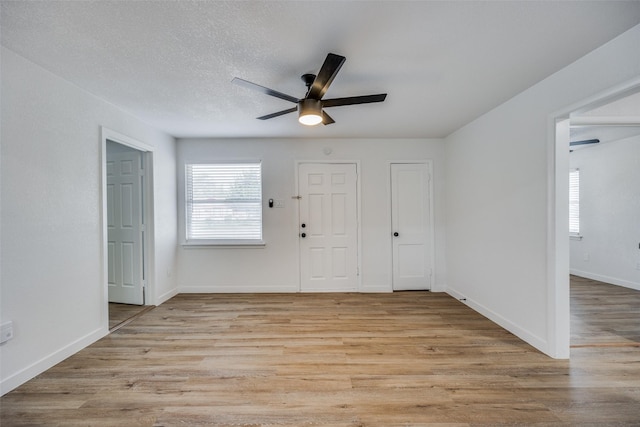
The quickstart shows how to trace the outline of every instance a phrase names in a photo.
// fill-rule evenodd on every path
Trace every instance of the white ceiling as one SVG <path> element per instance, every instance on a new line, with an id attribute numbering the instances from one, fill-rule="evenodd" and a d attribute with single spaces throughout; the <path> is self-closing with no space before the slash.
<path id="1" fill-rule="evenodd" d="M 11 1 L 1 0 L 1 39 L 2 45 L 157 128 L 177 137 L 443 137 L 640 22 L 640 1 L 263 1 Z M 301 98 L 306 90 L 299 75 L 317 71 L 329 51 L 348 58 L 325 97 L 330 98 L 387 92 L 385 103 L 328 108 L 336 124 L 306 128 L 291 114 L 266 121 L 254 120 L 258 116 L 289 108 L 293 104 L 229 83 L 236 76 Z"/>

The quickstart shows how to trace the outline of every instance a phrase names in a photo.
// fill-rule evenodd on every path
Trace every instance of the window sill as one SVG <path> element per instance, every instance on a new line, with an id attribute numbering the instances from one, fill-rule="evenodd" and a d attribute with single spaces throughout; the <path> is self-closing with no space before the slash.
<path id="1" fill-rule="evenodd" d="M 260 249 L 266 247 L 266 242 L 262 241 L 253 241 L 231 240 L 229 241 L 209 241 L 187 242 L 182 243 L 182 247 L 186 249 L 208 249 L 210 248 L 221 249 L 254 248 Z"/>
<path id="2" fill-rule="evenodd" d="M 569 236 L 570 240 L 582 240 L 583 236 L 581 235 L 571 235 Z"/>

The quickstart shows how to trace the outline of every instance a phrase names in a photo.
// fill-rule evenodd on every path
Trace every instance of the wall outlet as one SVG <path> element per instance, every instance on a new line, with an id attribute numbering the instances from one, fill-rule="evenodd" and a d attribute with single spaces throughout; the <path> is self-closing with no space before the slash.
<path id="1" fill-rule="evenodd" d="M 0 344 L 1 344 L 13 338 L 13 324 L 11 320 L 7 322 L 0 325 Z"/>
<path id="2" fill-rule="evenodd" d="M 586 253 L 583 253 L 583 261 L 588 262 L 590 260 L 590 256 L 588 252 L 584 252 Z"/>
<path id="3" fill-rule="evenodd" d="M 636 265 L 636 270 L 640 270 L 640 262 L 637 262 Z"/>

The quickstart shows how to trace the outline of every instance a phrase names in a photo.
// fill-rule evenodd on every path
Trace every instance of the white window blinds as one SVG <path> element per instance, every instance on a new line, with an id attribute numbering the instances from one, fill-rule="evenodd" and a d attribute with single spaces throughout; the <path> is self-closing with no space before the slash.
<path id="1" fill-rule="evenodd" d="M 579 189 L 580 185 L 580 178 L 579 169 L 570 169 L 569 194 L 569 230 L 570 234 L 577 235 L 580 233 L 580 193 Z"/>
<path id="2" fill-rule="evenodd" d="M 228 241 L 240 240 L 245 241 L 262 239 L 262 204 L 261 163 L 222 163 L 218 164 L 186 164 L 186 241 L 201 240 Z"/>

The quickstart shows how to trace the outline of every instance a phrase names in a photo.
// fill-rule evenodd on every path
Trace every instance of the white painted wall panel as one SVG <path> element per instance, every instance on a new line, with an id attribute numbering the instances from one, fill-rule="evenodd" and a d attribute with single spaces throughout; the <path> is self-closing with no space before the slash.
<path id="1" fill-rule="evenodd" d="M 568 289 L 562 289 L 561 308 L 553 310 L 554 290 L 549 280 L 551 269 L 569 267 L 548 265 L 547 238 L 553 233 L 548 222 L 550 207 L 548 203 L 548 182 L 554 183 L 554 169 L 549 160 L 554 155 L 552 141 L 554 129 L 549 129 L 551 114 L 611 88 L 637 78 L 640 74 L 640 25 L 627 32 L 484 115 L 446 138 L 447 280 L 451 294 L 467 298 L 467 303 L 543 351 L 553 355 L 568 355 L 568 327 L 558 329 L 566 331 L 566 337 L 554 336 L 559 322 L 569 323 Z"/>
<path id="2" fill-rule="evenodd" d="M 359 179 L 361 188 L 361 259 L 362 291 L 391 291 L 392 265 L 391 256 L 392 250 L 389 163 L 433 159 L 434 169 L 435 244 L 436 248 L 435 289 L 445 287 L 444 242 L 444 210 L 443 179 L 444 147 L 442 139 L 424 139 L 391 140 L 385 139 L 359 140 L 332 139 L 288 140 L 266 139 L 182 139 L 178 141 L 179 179 L 179 215 L 184 215 L 182 168 L 184 160 L 195 159 L 223 160 L 228 159 L 261 159 L 263 167 L 264 231 L 265 247 L 260 249 L 248 248 L 235 249 L 209 248 L 205 249 L 179 248 L 179 285 L 181 290 L 187 292 L 297 291 L 299 287 L 297 201 L 293 199 L 296 187 L 296 161 L 360 161 Z M 265 201 L 271 198 L 284 200 L 284 208 L 268 208 Z M 309 228 L 307 233 L 320 233 L 324 230 Z M 331 155 L 324 154 L 326 148 L 331 148 Z M 179 224 L 182 229 L 184 223 L 182 218 Z"/>
<path id="3" fill-rule="evenodd" d="M 147 126 L 111 105 L 98 99 L 7 49 L 2 48 L 1 165 L 2 240 L 0 321 L 14 321 L 15 337 L 0 347 L 1 389 L 4 393 L 63 359 L 106 333 L 106 295 L 102 272 L 100 171 L 101 153 L 100 126 L 108 127 L 157 147 L 155 168 L 156 264 L 157 294 L 170 294 L 175 288 L 173 278 L 168 278 L 165 271 L 174 267 L 176 241 L 175 142 L 172 138 Z"/>

